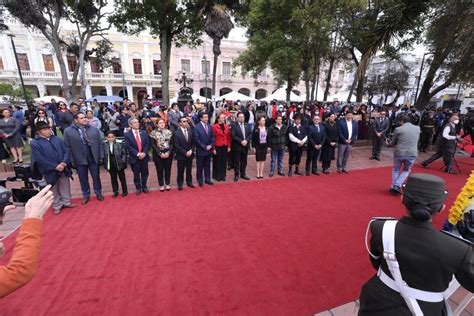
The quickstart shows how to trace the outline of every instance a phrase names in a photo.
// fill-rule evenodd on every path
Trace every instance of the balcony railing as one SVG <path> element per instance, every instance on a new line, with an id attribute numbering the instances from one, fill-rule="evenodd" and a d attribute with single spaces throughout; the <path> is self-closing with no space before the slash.
<path id="1" fill-rule="evenodd" d="M 130 74 L 114 73 L 94 73 L 86 72 L 86 79 L 94 81 L 99 80 L 114 80 L 141 81 L 146 80 L 157 81 L 161 81 L 161 75 Z M 37 72 L 29 71 L 22 71 L 22 75 L 24 79 L 48 79 L 61 80 L 61 72 L 41 71 Z M 18 77 L 18 72 L 14 70 L 0 70 L 0 79 L 13 79 Z M 72 77 L 72 72 L 68 72 L 69 79 L 73 78 Z"/>

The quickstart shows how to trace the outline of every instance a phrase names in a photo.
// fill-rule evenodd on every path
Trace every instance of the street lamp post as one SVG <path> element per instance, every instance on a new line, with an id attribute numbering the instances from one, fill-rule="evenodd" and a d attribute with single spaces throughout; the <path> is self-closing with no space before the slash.
<path id="1" fill-rule="evenodd" d="M 208 73 L 207 58 L 205 54 L 203 58 L 205 68 L 204 66 L 205 83 L 205 95 L 206 105 L 208 101 L 208 87 L 207 83 L 208 77 Z"/>
<path id="2" fill-rule="evenodd" d="M 418 96 L 419 87 L 421 80 L 422 73 L 424 65 L 425 56 L 433 53 L 428 52 L 423 54 L 422 61 L 421 65 L 418 79 L 417 84 L 417 86 L 415 94 L 415 99 L 414 103 L 416 104 Z"/>
<path id="3" fill-rule="evenodd" d="M 11 41 L 14 53 L 18 71 L 22 88 L 25 103 L 27 103 L 27 96 L 25 87 L 21 70 L 17 54 L 16 49 L 16 48 L 13 37 L 14 39 L 15 35 L 13 34 L 8 34 L 8 35 L 11 39 Z"/>

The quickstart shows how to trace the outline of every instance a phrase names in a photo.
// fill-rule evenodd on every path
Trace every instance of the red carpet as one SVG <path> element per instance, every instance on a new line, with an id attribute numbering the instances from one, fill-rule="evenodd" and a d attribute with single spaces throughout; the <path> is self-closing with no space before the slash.
<path id="1" fill-rule="evenodd" d="M 373 274 L 363 242 L 366 225 L 372 216 L 400 216 L 403 212 L 399 199 L 386 193 L 390 177 L 390 167 L 353 171 L 348 175 L 338 175 L 284 178 L 227 184 L 180 192 L 176 190 L 166 193 L 154 192 L 147 196 L 107 199 L 102 203 L 92 200 L 88 206 L 66 211 L 59 216 L 47 217 L 38 274 L 31 283 L 1 301 L 1 315 L 294 315 L 309 315 L 356 299 L 362 284 Z M 443 174 L 433 167 L 428 172 L 443 176 L 448 182 L 450 204 L 464 183 L 471 166 L 462 162 L 463 174 L 459 176 Z M 5 264 L 11 255 L 13 237 L 7 241 L 7 254 L 0 264 Z M 435 223 L 439 227 L 448 214 L 443 214 Z"/>

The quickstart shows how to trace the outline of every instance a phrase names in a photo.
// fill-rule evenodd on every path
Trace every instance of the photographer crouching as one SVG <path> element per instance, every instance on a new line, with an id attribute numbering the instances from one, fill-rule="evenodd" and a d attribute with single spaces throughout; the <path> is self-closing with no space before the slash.
<path id="1" fill-rule="evenodd" d="M 43 226 L 43 217 L 53 202 L 53 194 L 50 190 L 52 185 L 48 185 L 28 201 L 25 206 L 25 217 L 22 223 L 16 242 L 10 262 L 5 266 L 0 266 L 0 299 L 26 284 L 32 279 L 36 272 L 41 241 L 41 237 Z M 0 241 L 0 256 L 4 255 L 4 245 Z M 7 206 L 4 211 L 7 211 L 15 208 L 15 206 Z"/>

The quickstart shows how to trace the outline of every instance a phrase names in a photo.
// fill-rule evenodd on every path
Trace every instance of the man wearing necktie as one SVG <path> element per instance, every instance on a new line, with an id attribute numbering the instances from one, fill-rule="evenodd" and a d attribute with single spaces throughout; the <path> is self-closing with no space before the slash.
<path id="1" fill-rule="evenodd" d="M 320 158 L 322 147 L 325 142 L 326 138 L 325 129 L 321 124 L 321 118 L 316 114 L 313 118 L 313 123 L 308 129 L 308 144 L 306 164 L 306 174 L 308 177 L 311 173 L 315 175 L 319 175 L 320 174 L 317 169 L 317 163 Z"/>
<path id="2" fill-rule="evenodd" d="M 134 175 L 134 182 L 136 189 L 136 194 L 140 196 L 141 192 L 145 193 L 149 193 L 147 186 L 147 181 L 149 173 L 148 167 L 149 157 L 148 153 L 149 147 L 149 139 L 148 134 L 144 131 L 139 130 L 139 119 L 133 118 L 128 121 L 130 129 L 124 136 L 125 144 L 129 154 L 129 162 Z"/>
<path id="3" fill-rule="evenodd" d="M 104 200 L 99 173 L 99 166 L 102 162 L 104 157 L 102 137 L 99 130 L 95 127 L 88 125 L 88 120 L 83 112 L 79 112 L 74 115 L 74 121 L 72 125 L 64 130 L 64 141 L 71 155 L 70 155 L 72 164 L 77 170 L 83 196 L 82 204 L 88 204 L 90 197 L 90 190 L 88 174 L 90 172 L 93 182 L 93 189 L 99 201 Z"/>
<path id="4" fill-rule="evenodd" d="M 252 132 L 249 127 L 245 122 L 245 116 L 243 112 L 237 112 L 237 122 L 233 124 L 231 129 L 232 149 L 232 154 L 233 166 L 235 175 L 234 178 L 234 182 L 236 182 L 241 178 L 247 180 L 251 179 L 246 175 L 246 171 L 248 151 L 248 144 L 252 136 Z"/>
<path id="5" fill-rule="evenodd" d="M 199 186 L 202 187 L 204 186 L 204 182 L 209 185 L 213 185 L 213 182 L 211 180 L 211 161 L 212 151 L 214 147 L 214 143 L 215 139 L 213 131 L 208 124 L 209 118 L 207 113 L 202 111 L 198 115 L 200 122 L 195 126 L 194 131 L 194 138 L 196 145 L 196 177 L 198 181 Z"/>
<path id="6" fill-rule="evenodd" d="M 194 153 L 195 141 L 193 135 L 193 130 L 189 128 L 188 117 L 184 116 L 179 118 L 179 128 L 174 131 L 173 138 L 173 146 L 175 150 L 176 155 L 177 167 L 177 180 L 178 190 L 181 191 L 183 190 L 184 179 L 184 175 L 186 172 L 186 183 L 189 188 L 195 188 L 192 181 L 192 168 Z"/>
<path id="7" fill-rule="evenodd" d="M 385 141 L 389 127 L 389 120 L 386 116 L 386 111 L 380 111 L 380 117 L 375 119 L 373 123 L 373 142 L 372 155 L 369 159 L 374 159 L 380 161 L 380 154 L 383 143 Z"/>

